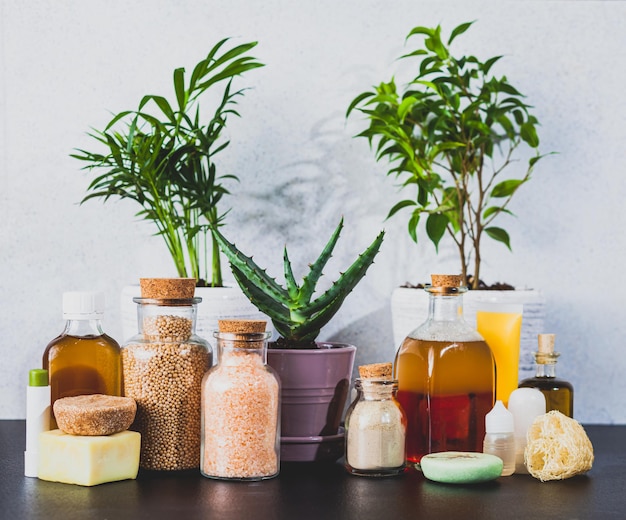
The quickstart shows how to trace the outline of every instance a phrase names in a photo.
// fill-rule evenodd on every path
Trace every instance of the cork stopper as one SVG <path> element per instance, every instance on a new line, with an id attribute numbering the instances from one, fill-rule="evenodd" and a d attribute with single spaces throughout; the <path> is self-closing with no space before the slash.
<path id="1" fill-rule="evenodd" d="M 264 333 L 266 328 L 266 320 L 243 320 L 225 319 L 223 320 L 218 320 L 218 324 L 219 332 L 224 333 L 245 334 Z"/>
<path id="2" fill-rule="evenodd" d="M 192 299 L 194 295 L 196 283 L 196 278 L 140 278 L 141 297 L 147 299 Z"/>
<path id="3" fill-rule="evenodd" d="M 464 284 L 462 275 L 438 274 L 431 274 L 431 285 L 427 285 L 424 289 L 431 294 L 456 296 L 464 292 L 468 289 Z"/>
<path id="4" fill-rule="evenodd" d="M 270 335 L 266 330 L 266 320 L 250 320 L 224 319 L 218 321 L 218 332 L 213 333 L 223 347 L 229 350 L 233 349 L 237 350 L 241 349 L 250 351 L 262 349 L 266 341 Z"/>
<path id="5" fill-rule="evenodd" d="M 432 274 L 431 277 L 432 287 L 460 287 L 462 284 L 462 275 L 452 275 L 436 274 Z"/>
<path id="6" fill-rule="evenodd" d="M 390 380 L 392 377 L 392 363 L 379 363 L 364 365 L 358 367 L 359 374 L 362 379 L 367 379 Z"/>
<path id="7" fill-rule="evenodd" d="M 537 364 L 555 364 L 560 354 L 554 351 L 555 339 L 555 334 L 538 334 L 538 351 L 534 354 L 535 360 Z"/>
<path id="8" fill-rule="evenodd" d="M 552 354 L 554 351 L 555 338 L 555 334 L 538 334 L 538 352 L 544 354 Z"/>

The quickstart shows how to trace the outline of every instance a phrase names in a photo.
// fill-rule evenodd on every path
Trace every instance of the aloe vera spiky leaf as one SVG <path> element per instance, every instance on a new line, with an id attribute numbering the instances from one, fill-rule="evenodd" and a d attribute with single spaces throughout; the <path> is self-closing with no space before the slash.
<path id="1" fill-rule="evenodd" d="M 254 305 L 264 314 L 270 318 L 276 330 L 281 337 L 286 338 L 292 338 L 291 318 L 289 310 L 285 308 L 282 304 L 271 299 L 262 291 L 247 279 L 245 275 L 238 269 L 231 264 L 231 269 L 234 277 L 243 292 L 253 305 Z"/>
<path id="2" fill-rule="evenodd" d="M 284 273 L 287 289 L 289 296 L 292 300 L 297 298 L 300 291 L 300 288 L 297 283 L 295 279 L 288 254 L 287 248 L 285 246 L 283 255 Z"/>
<path id="3" fill-rule="evenodd" d="M 339 297 L 342 302 L 364 276 L 367 270 L 372 263 L 380 248 L 384 237 L 384 231 L 381 231 L 374 241 L 370 245 L 345 272 L 341 274 L 337 281 L 324 293 L 312 302 L 307 303 L 306 307 L 306 311 L 309 315 L 319 311 Z"/>
<path id="4" fill-rule="evenodd" d="M 289 310 L 281 303 L 267 297 L 267 294 L 261 290 L 244 275 L 241 270 L 231 265 L 231 269 L 235 279 L 248 299 L 273 321 L 289 321 L 290 317 Z"/>
<path id="5" fill-rule="evenodd" d="M 269 298 L 279 302 L 287 306 L 289 305 L 289 293 L 281 286 L 253 261 L 252 257 L 248 257 L 239 251 L 234 244 L 229 242 L 217 229 L 213 228 L 212 231 L 221 249 L 232 265 L 242 272 L 245 278 L 251 282 Z"/>
<path id="6" fill-rule="evenodd" d="M 341 218 L 340 222 L 316 261 L 311 265 L 309 273 L 303 278 L 303 282 L 298 299 L 298 304 L 307 304 L 310 300 L 315 290 L 316 285 L 322 274 L 323 270 L 331 256 L 340 235 L 343 225 L 343 218 Z"/>
<path id="7" fill-rule="evenodd" d="M 338 297 L 320 312 L 313 317 L 296 326 L 291 328 L 291 337 L 287 339 L 294 339 L 299 342 L 306 343 L 313 341 L 315 341 L 322 327 L 327 324 L 332 317 L 337 313 L 343 303 L 345 296 L 343 297 Z"/>

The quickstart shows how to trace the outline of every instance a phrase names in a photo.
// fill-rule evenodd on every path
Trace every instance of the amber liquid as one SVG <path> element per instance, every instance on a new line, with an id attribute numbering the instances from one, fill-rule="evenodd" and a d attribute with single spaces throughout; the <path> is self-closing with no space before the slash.
<path id="1" fill-rule="evenodd" d="M 398 384 L 397 398 L 407 415 L 407 434 L 406 438 L 407 460 L 413 463 L 419 462 L 424 454 L 445 451 L 481 451 L 485 432 L 485 416 L 493 407 L 495 395 L 495 367 L 491 351 L 485 341 L 427 341 L 407 337 L 397 353 L 394 369 Z"/>
<path id="2" fill-rule="evenodd" d="M 43 368 L 49 371 L 51 398 L 51 407 L 58 398 L 71 396 L 91 394 L 121 395 L 121 360 L 119 344 L 107 335 L 83 337 L 61 335 L 55 339 L 47 346 L 43 356 Z M 56 422 L 51 408 L 51 427 L 56 429 Z"/>
<path id="3" fill-rule="evenodd" d="M 519 386 L 524 387 L 537 388 L 543 393 L 546 399 L 546 411 L 557 410 L 569 417 L 573 417 L 573 402 L 574 392 L 573 387 L 569 382 L 553 377 L 534 377 L 522 381 Z"/>

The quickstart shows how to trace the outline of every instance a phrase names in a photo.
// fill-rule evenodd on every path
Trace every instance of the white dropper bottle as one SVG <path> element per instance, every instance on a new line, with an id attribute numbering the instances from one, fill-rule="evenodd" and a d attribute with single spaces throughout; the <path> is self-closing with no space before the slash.
<path id="1" fill-rule="evenodd" d="M 514 430 L 516 450 L 516 454 L 515 473 L 527 474 L 528 472 L 524 462 L 524 453 L 527 442 L 527 433 L 535 418 L 546 413 L 546 401 L 545 397 L 541 391 L 535 388 L 518 388 L 512 392 L 509 398 L 508 407 L 514 418 Z"/>
<path id="2" fill-rule="evenodd" d="M 492 410 L 486 414 L 485 419 L 486 434 L 484 439 L 483 448 L 483 452 L 497 456 L 503 460 L 503 467 L 501 476 L 510 476 L 515 472 L 516 462 L 516 449 L 514 431 L 514 419 L 513 415 L 504 405 L 502 401 L 498 400 Z"/>
<path id="3" fill-rule="evenodd" d="M 29 371 L 29 384 L 26 391 L 26 451 L 24 452 L 25 470 L 25 476 L 30 477 L 38 477 L 39 433 L 50 430 L 50 402 L 51 398 L 48 371 L 43 369 L 33 369 Z"/>

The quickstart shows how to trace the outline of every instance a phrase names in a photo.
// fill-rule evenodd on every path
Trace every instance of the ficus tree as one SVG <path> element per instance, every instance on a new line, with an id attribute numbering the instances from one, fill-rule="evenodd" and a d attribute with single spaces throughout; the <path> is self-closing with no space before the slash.
<path id="1" fill-rule="evenodd" d="M 413 66 L 417 75 L 400 89 L 393 78 L 357 96 L 349 105 L 347 117 L 355 110 L 366 116 L 369 126 L 357 135 L 367 138 L 376 155 L 376 160 L 389 164 L 388 175 L 400 181 L 402 198 L 389 211 L 388 218 L 402 211 L 408 214 L 408 233 L 416 243 L 422 228 L 437 249 L 443 236 L 449 236 L 457 246 L 463 278 L 470 281 L 470 288 L 478 288 L 482 261 L 481 248 L 482 240 L 486 235 L 511 249 L 510 236 L 504 228 L 494 225 L 494 221 L 504 214 L 513 215 L 508 205 L 518 189 L 529 181 L 535 165 L 543 157 L 538 150 L 537 121 L 523 95 L 505 77 L 492 74 L 493 67 L 502 57 L 496 56 L 483 60 L 471 55 L 454 56 L 450 47 L 454 40 L 469 29 L 473 21 L 455 27 L 447 38 L 443 36 L 441 26 L 431 28 L 420 26 L 412 28 L 406 41 L 421 37 L 421 45 L 400 57 Z M 521 175 L 512 178 L 504 175 L 522 145 L 533 151 Z"/>

